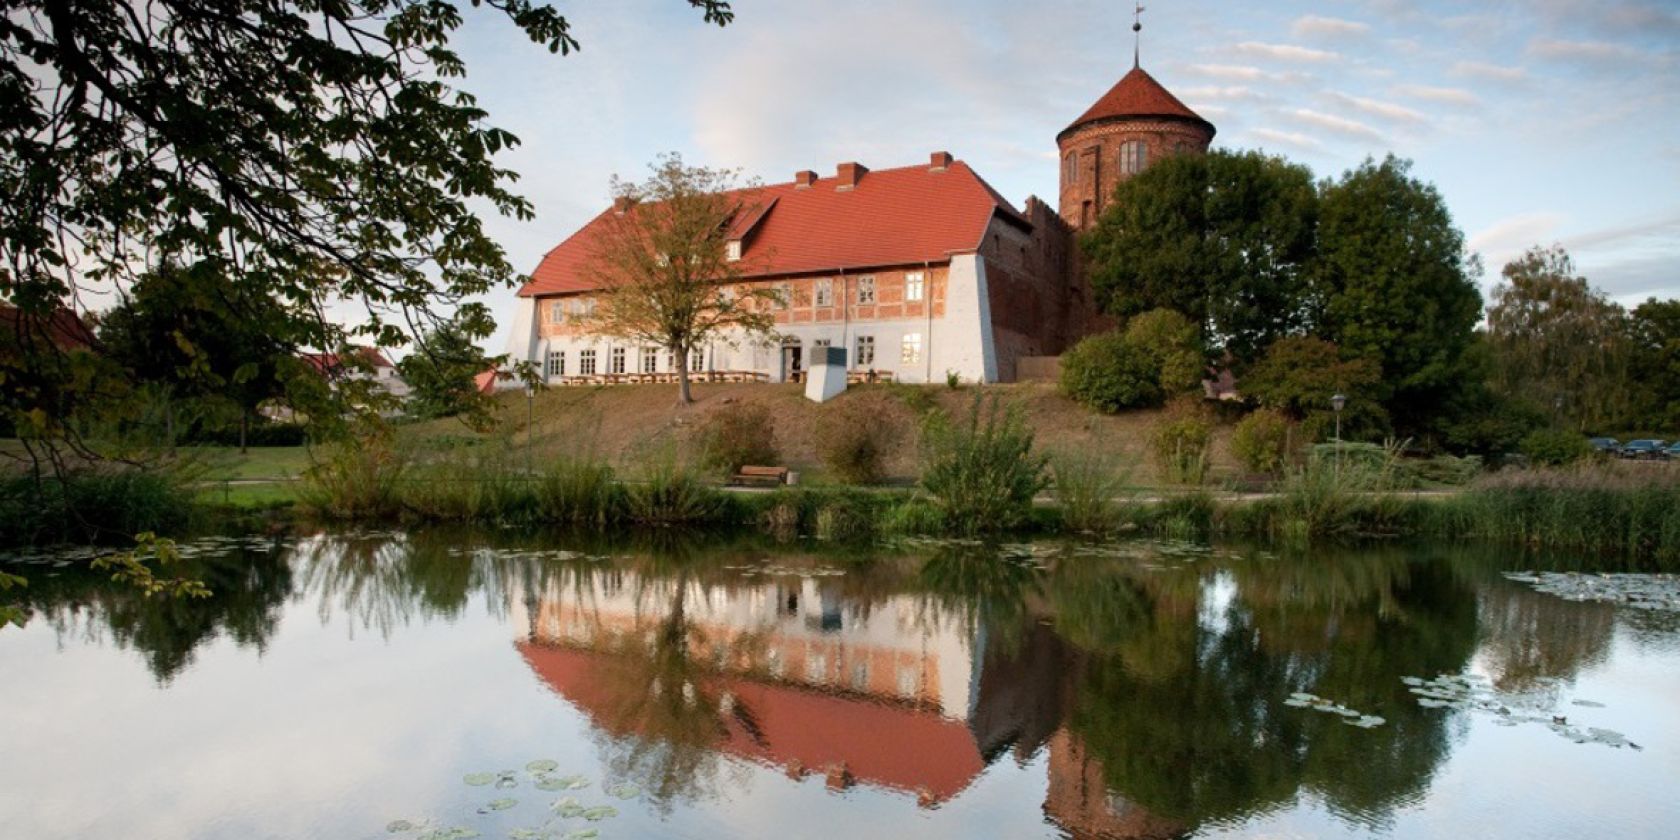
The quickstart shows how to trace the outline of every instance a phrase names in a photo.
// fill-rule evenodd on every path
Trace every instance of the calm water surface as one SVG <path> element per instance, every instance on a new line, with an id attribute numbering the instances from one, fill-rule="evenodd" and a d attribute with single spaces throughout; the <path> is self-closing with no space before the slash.
<path id="1" fill-rule="evenodd" d="M 0 632 L 0 835 L 9 838 L 413 838 L 456 826 L 488 838 L 558 836 L 593 828 L 603 837 L 1446 837 L 1680 837 L 1680 615 L 1564 600 L 1506 579 L 1499 572 L 1559 563 L 1461 547 L 1386 547 L 1308 554 L 1170 544 L 984 546 L 925 543 L 850 550 L 815 543 L 657 541 L 613 545 L 503 532 L 327 533 L 192 543 L 191 567 L 216 593 L 206 602 L 147 601 L 68 565 L 28 564 L 30 623 Z M 1422 704 L 1406 681 L 1461 675 L 1504 715 L 1454 703 Z M 1286 703 L 1302 692 L 1383 721 L 1363 729 L 1346 716 Z M 1618 732 L 1640 748 L 1608 746 L 1588 728 Z M 397 819 L 421 828 L 388 834 Z"/>

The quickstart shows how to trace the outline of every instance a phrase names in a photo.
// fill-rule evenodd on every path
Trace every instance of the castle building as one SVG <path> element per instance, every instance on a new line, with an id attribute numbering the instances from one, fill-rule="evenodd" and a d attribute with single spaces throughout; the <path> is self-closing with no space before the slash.
<path id="1" fill-rule="evenodd" d="M 1031 196 L 1018 210 L 968 165 L 945 152 L 934 152 L 926 163 L 874 171 L 857 162 L 840 163 L 831 178 L 802 170 L 790 181 L 753 189 L 751 217 L 734 223 L 727 248 L 745 266 L 740 282 L 777 291 L 775 342 L 723 337 L 694 352 L 687 369 L 699 379 L 781 382 L 797 378 L 818 348 L 843 347 L 852 376 L 920 383 L 943 381 L 951 374 L 970 382 L 1011 382 L 1104 324 L 1081 270 L 1074 237 L 1094 224 L 1119 182 L 1168 155 L 1206 152 L 1216 129 L 1136 66 L 1056 138 L 1062 161 L 1057 208 Z M 622 202 L 607 209 L 546 254 L 519 293 L 509 356 L 535 364 L 550 385 L 656 381 L 677 371 L 676 360 L 663 350 L 593 333 L 587 319 L 598 293 L 588 269 L 613 214 L 627 212 Z"/>

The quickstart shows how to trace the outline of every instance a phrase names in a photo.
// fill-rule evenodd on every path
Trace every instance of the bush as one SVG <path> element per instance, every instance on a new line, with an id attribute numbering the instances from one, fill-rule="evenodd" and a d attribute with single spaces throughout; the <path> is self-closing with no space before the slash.
<path id="1" fill-rule="evenodd" d="M 395 515 L 401 507 L 399 484 L 408 466 L 406 458 L 391 449 L 383 438 L 372 438 L 356 443 L 338 445 L 329 450 L 326 458 L 305 471 L 300 500 L 304 506 L 324 515 L 348 519 L 384 518 Z"/>
<path id="2" fill-rule="evenodd" d="M 1150 445 L 1162 479 L 1174 484 L 1199 485 L 1205 479 L 1209 464 L 1209 450 L 1212 433 L 1212 422 L 1200 400 L 1187 398 L 1176 401 L 1156 424 L 1151 434 Z"/>
<path id="3" fill-rule="evenodd" d="M 1116 529 L 1120 524 L 1116 499 L 1123 491 L 1127 474 L 1116 469 L 1109 459 L 1102 457 L 1061 455 L 1052 461 L 1053 490 L 1061 514 L 1063 527 L 1070 531 L 1100 533 Z"/>
<path id="4" fill-rule="evenodd" d="M 1519 445 L 1519 451 L 1535 463 L 1551 466 L 1567 465 L 1592 455 L 1594 451 L 1588 440 L 1579 433 L 1553 428 L 1537 429 L 1526 435 Z"/>
<path id="5" fill-rule="evenodd" d="M 944 515 L 949 528 L 966 533 L 1014 528 L 1028 519 L 1035 495 L 1046 487 L 1047 456 L 1033 453 L 1034 434 L 1017 407 L 1002 408 L 995 396 L 983 408 L 984 396 L 976 393 L 964 421 L 953 421 L 942 413 L 929 414 L 923 425 L 921 484 Z"/>
<path id="6" fill-rule="evenodd" d="M 1427 459 L 1411 462 L 1408 466 L 1421 482 L 1440 485 L 1459 486 L 1470 482 L 1480 475 L 1483 469 L 1483 460 L 1477 456 L 1456 457 L 1451 455 L 1439 455 Z"/>
<path id="7" fill-rule="evenodd" d="M 1368 359 L 1344 359 L 1337 345 L 1315 337 L 1297 336 L 1280 339 L 1269 346 L 1264 355 L 1242 379 L 1240 385 L 1242 392 L 1261 406 L 1278 410 L 1302 421 L 1302 430 L 1308 439 L 1326 439 L 1332 436 L 1336 420 L 1330 406 L 1332 397 L 1339 393 L 1349 397 L 1342 419 L 1343 437 L 1360 438 L 1379 437 L 1388 431 L 1388 415 L 1369 395 L 1376 392 L 1381 382 L 1381 372 L 1377 363 Z"/>
<path id="8" fill-rule="evenodd" d="M 563 458 L 548 465 L 537 482 L 536 497 L 540 517 L 545 520 L 577 525 L 604 526 L 613 522 L 621 509 L 620 487 L 615 483 L 613 467 L 603 462 L 584 458 Z"/>
<path id="9" fill-rule="evenodd" d="M 1133 317 L 1126 325 L 1124 336 L 1128 343 L 1149 358 L 1157 373 L 1157 383 L 1164 394 L 1176 394 L 1198 390 L 1206 374 L 1205 355 L 1197 327 L 1184 315 L 1172 309 L 1158 308 Z"/>
<path id="10" fill-rule="evenodd" d="M 1363 444 L 1341 446 L 1342 458 L 1335 457 L 1335 446 L 1318 446 L 1304 464 L 1288 473 L 1276 499 L 1256 503 L 1272 535 L 1301 539 L 1341 534 L 1398 532 L 1410 507 L 1405 499 L 1389 494 L 1405 482 L 1401 472 L 1398 446 L 1384 447 Z"/>
<path id="11" fill-rule="evenodd" d="M 733 475 L 746 465 L 772 466 L 781 459 L 775 447 L 773 423 L 768 408 L 760 404 L 738 403 L 724 407 L 707 416 L 699 432 L 699 446 L 702 463 L 706 468 Z"/>
<path id="12" fill-rule="evenodd" d="M 142 532 L 166 532 L 186 525 L 193 510 L 192 492 L 181 476 L 169 472 L 128 468 L 89 469 L 66 476 L 14 476 L 0 479 L 0 546 L 39 545 L 70 542 L 106 544 L 126 543 Z"/>
<path id="13" fill-rule="evenodd" d="M 728 509 L 727 501 L 722 492 L 704 482 L 695 472 L 679 462 L 673 453 L 667 452 L 649 459 L 624 490 L 625 513 L 633 521 L 644 524 L 666 525 L 715 523 L 723 519 Z"/>
<path id="14" fill-rule="evenodd" d="M 1060 386 L 1066 396 L 1094 410 L 1111 413 L 1125 409 L 1159 405 L 1163 397 L 1160 385 L 1160 370 L 1157 360 L 1116 331 L 1091 336 L 1081 341 L 1062 356 Z"/>
<path id="15" fill-rule="evenodd" d="M 831 474 L 844 483 L 861 485 L 879 483 L 884 476 L 884 464 L 900 439 L 899 426 L 890 422 L 883 422 L 874 409 L 861 401 L 842 399 L 824 408 L 818 422 L 818 454 Z"/>
<path id="16" fill-rule="evenodd" d="M 1231 441 L 1233 454 L 1246 470 L 1254 473 L 1275 474 L 1280 472 L 1293 455 L 1295 431 L 1287 416 L 1280 411 L 1262 408 L 1249 414 L 1236 425 Z"/>

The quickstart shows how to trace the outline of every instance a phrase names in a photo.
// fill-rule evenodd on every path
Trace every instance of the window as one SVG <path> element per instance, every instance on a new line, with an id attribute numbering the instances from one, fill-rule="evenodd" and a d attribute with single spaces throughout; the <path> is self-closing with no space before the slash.
<path id="1" fill-rule="evenodd" d="M 1068 153 L 1064 159 L 1064 165 L 1063 180 L 1069 184 L 1075 184 L 1078 180 L 1077 158 L 1075 153 Z"/>
<path id="2" fill-rule="evenodd" d="M 775 307 L 780 310 L 785 310 L 789 308 L 792 297 L 792 292 L 790 284 L 778 284 L 774 289 Z"/>
<path id="3" fill-rule="evenodd" d="M 815 339 L 813 342 L 813 348 L 825 348 L 829 347 L 833 344 L 830 339 Z"/>
<path id="4" fill-rule="evenodd" d="M 856 360 L 858 365 L 863 366 L 873 365 L 875 358 L 875 340 L 873 336 L 861 335 L 856 338 Z"/>
<path id="5" fill-rule="evenodd" d="M 701 371 L 704 367 L 703 351 L 696 349 L 691 351 L 690 355 L 689 366 L 689 371 Z"/>
<path id="6" fill-rule="evenodd" d="M 565 375 L 565 355 L 564 351 L 549 351 L 547 355 L 546 366 L 546 375 L 549 377 L 559 377 Z"/>
<path id="7" fill-rule="evenodd" d="M 829 307 L 833 305 L 833 285 L 831 280 L 827 279 L 816 280 L 814 295 L 814 305 L 817 307 Z"/>
<path id="8" fill-rule="evenodd" d="M 596 351 L 592 349 L 580 351 L 579 362 L 579 373 L 586 376 L 596 374 Z"/>
<path id="9" fill-rule="evenodd" d="M 909 333 L 904 336 L 902 343 L 901 362 L 905 364 L 918 363 L 922 358 L 922 335 L 918 333 Z"/>
<path id="10" fill-rule="evenodd" d="M 620 347 L 610 349 L 609 373 L 614 374 L 622 374 L 626 372 L 626 353 L 625 349 Z"/>
<path id="11" fill-rule="evenodd" d="M 644 348 L 641 355 L 641 372 L 645 374 L 657 373 L 658 351 L 654 348 Z"/>
<path id="12" fill-rule="evenodd" d="M 555 324 L 563 323 L 565 319 L 565 302 L 560 300 L 550 301 L 549 310 L 549 322 Z"/>
<path id="13" fill-rule="evenodd" d="M 897 679 L 897 686 L 899 694 L 905 697 L 913 697 L 917 695 L 920 681 L 920 675 L 914 667 L 902 667 L 898 670 Z"/>
<path id="14" fill-rule="evenodd" d="M 863 276 L 858 278 L 857 293 L 857 303 L 861 305 L 874 304 L 876 299 L 875 294 L 875 278 L 872 276 Z"/>
<path id="15" fill-rule="evenodd" d="M 1120 148 L 1120 169 L 1123 174 L 1130 175 L 1143 171 L 1147 164 L 1147 144 L 1143 141 L 1134 140 L 1123 143 Z"/>
<path id="16" fill-rule="evenodd" d="M 668 350 L 665 353 L 665 360 L 666 370 L 669 372 L 676 372 L 677 368 L 675 354 Z"/>
<path id="17" fill-rule="evenodd" d="M 863 691 L 867 689 L 869 685 L 869 669 L 867 661 L 855 663 L 852 668 L 851 679 L 851 688 L 856 691 Z"/>
<path id="18" fill-rule="evenodd" d="M 906 275 L 905 282 L 905 300 L 910 301 L 923 301 L 925 291 L 924 273 L 920 272 L 911 272 Z"/>
<path id="19" fill-rule="evenodd" d="M 739 261 L 742 257 L 742 242 L 739 240 L 731 240 L 726 243 L 726 259 L 729 261 Z"/>

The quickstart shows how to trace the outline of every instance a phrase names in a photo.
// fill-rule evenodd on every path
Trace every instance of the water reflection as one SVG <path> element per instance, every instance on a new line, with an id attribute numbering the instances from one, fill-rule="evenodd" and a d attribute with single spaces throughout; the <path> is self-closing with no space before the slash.
<path id="1" fill-rule="evenodd" d="M 85 573 L 40 577 L 23 595 L 36 615 L 65 639 L 135 650 L 164 685 L 192 666 L 195 650 L 218 637 L 261 655 L 287 602 L 311 605 L 320 622 L 390 640 L 412 627 L 458 622 L 478 609 L 503 624 L 530 676 L 590 722 L 603 775 L 636 783 L 667 819 L 696 804 L 728 801 L 766 767 L 795 780 L 816 777 L 836 796 L 862 791 L 911 800 L 930 813 L 956 802 L 998 761 L 1045 768 L 1041 814 L 1058 831 L 1077 837 L 1152 838 L 1235 825 L 1311 800 L 1351 827 L 1389 829 L 1400 810 L 1425 800 L 1468 726 L 1464 716 L 1418 706 L 1400 678 L 1481 671 L 1504 692 L 1553 690 L 1610 658 L 1619 627 L 1633 620 L 1640 645 L 1672 648 L 1678 630 L 1669 618 L 1562 601 L 1501 579 L 1499 557 L 1403 547 L 1311 554 L 1164 546 L 902 546 L 868 549 L 659 538 L 613 542 L 451 531 L 319 534 L 193 558 L 187 572 L 205 578 L 216 595 L 206 602 L 147 600 Z M 1387 719 L 1372 730 L 1281 704 L 1293 692 L 1310 692 Z"/>

